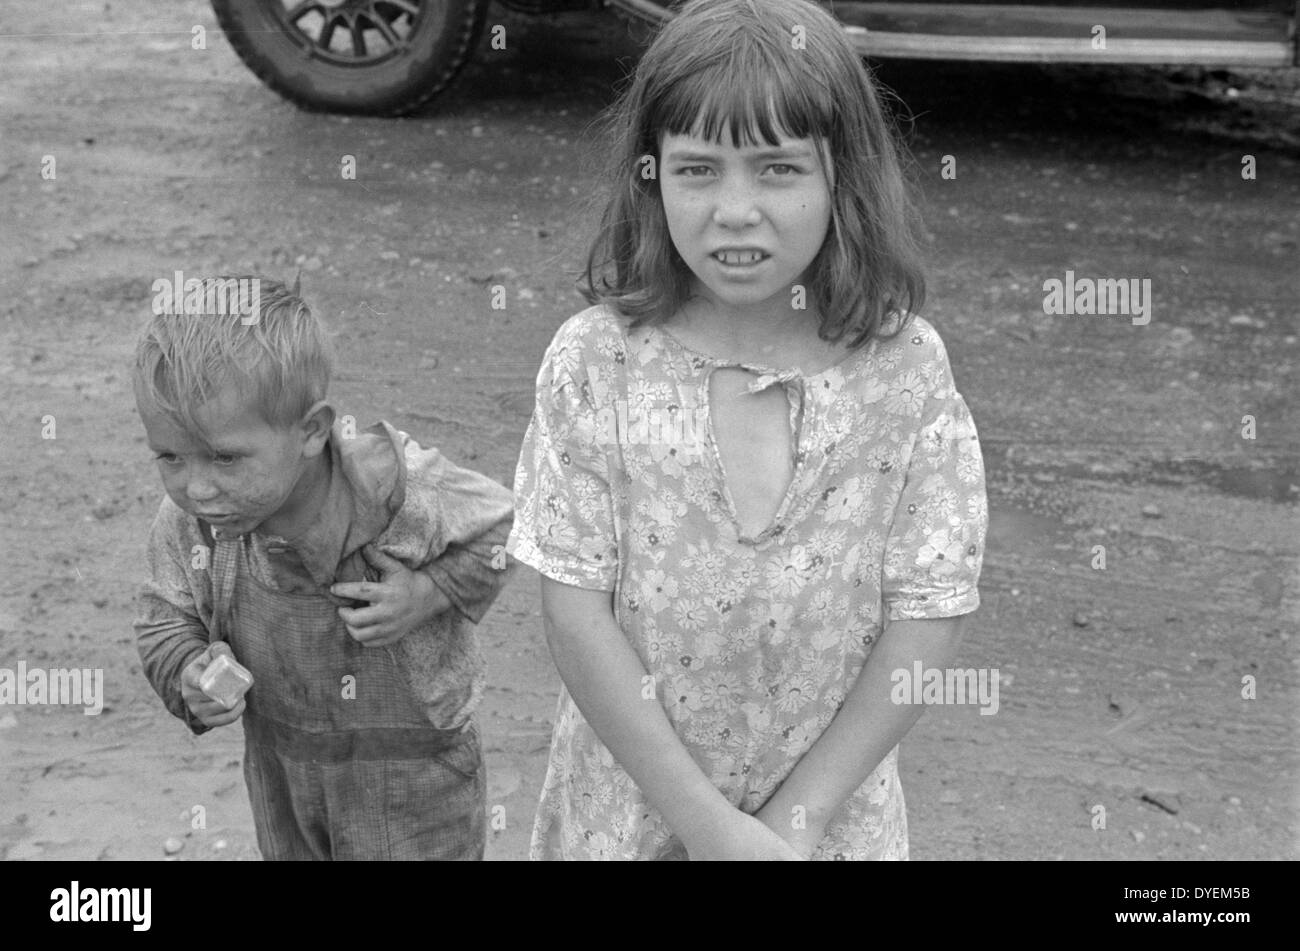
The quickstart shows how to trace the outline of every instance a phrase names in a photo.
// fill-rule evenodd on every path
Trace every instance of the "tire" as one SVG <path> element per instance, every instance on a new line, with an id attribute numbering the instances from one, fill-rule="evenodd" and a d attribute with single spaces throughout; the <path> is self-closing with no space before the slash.
<path id="1" fill-rule="evenodd" d="M 489 0 L 345 0 L 331 3 L 293 0 L 211 0 L 217 20 L 238 56 L 268 87 L 305 110 L 385 116 L 402 115 L 416 111 L 442 92 L 469 60 L 482 33 Z M 291 23 L 287 14 L 292 6 L 302 13 Z M 359 29 L 361 45 L 358 50 L 353 24 Z"/>

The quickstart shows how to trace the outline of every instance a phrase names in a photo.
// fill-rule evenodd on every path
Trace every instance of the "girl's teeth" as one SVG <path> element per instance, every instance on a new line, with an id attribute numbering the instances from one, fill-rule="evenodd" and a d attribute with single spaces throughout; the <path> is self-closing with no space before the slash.
<path id="1" fill-rule="evenodd" d="M 762 258 L 761 252 L 722 252 L 715 255 L 716 258 L 724 263 L 731 265 L 750 264 L 755 263 Z"/>

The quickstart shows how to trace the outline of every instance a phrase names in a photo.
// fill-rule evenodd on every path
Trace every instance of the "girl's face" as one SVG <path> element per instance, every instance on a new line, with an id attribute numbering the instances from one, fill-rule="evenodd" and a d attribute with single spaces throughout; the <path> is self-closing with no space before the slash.
<path id="1" fill-rule="evenodd" d="M 692 135 L 664 135 L 660 147 L 660 189 L 671 240 L 694 276 L 695 291 L 723 311 L 791 310 L 793 284 L 806 284 L 806 272 L 823 244 L 831 218 L 831 191 L 817 154 L 816 140 L 782 137 L 778 146 L 721 144 Z"/>

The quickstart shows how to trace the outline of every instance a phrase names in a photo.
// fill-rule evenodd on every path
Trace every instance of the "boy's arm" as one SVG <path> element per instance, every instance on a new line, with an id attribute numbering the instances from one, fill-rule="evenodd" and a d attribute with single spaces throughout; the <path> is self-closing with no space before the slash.
<path id="1" fill-rule="evenodd" d="M 137 646 L 144 673 L 170 713 L 186 722 L 196 735 L 205 732 L 209 729 L 192 717 L 181 693 L 181 671 L 208 648 L 206 630 L 179 617 L 171 621 L 151 624 L 137 621 L 135 627 L 137 634 Z"/>
<path id="2" fill-rule="evenodd" d="M 171 714 L 183 720 L 196 736 L 210 730 L 192 715 L 181 693 L 181 671 L 209 646 L 209 631 L 199 616 L 190 587 L 174 519 L 168 519 L 165 502 L 153 524 L 146 552 L 148 579 L 141 588 L 139 597 L 140 613 L 134 625 L 143 672 Z"/>
<path id="3" fill-rule="evenodd" d="M 497 522 L 478 538 L 464 544 L 452 544 L 436 559 L 421 567 L 420 571 L 427 575 L 458 611 L 473 623 L 479 623 L 503 588 L 516 566 L 504 551 L 513 519 L 511 514 Z"/>
<path id="4" fill-rule="evenodd" d="M 514 566 L 504 549 L 513 521 L 513 494 L 494 480 L 478 472 L 456 466 L 440 456 L 436 469 L 443 550 L 438 556 L 420 567 L 459 612 L 473 623 L 480 622 L 507 582 Z"/>

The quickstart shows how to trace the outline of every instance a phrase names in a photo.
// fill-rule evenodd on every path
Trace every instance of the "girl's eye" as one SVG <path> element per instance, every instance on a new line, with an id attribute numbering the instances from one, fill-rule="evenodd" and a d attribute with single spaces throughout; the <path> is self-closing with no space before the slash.
<path id="1" fill-rule="evenodd" d="M 177 457 L 173 454 L 167 453 L 159 453 L 155 455 L 155 460 L 167 465 L 175 465 L 178 461 Z"/>
<path id="2" fill-rule="evenodd" d="M 698 165 L 694 166 L 682 167 L 678 173 L 689 177 L 700 177 L 712 171 L 708 166 Z"/>
<path id="3" fill-rule="evenodd" d="M 227 466 L 232 465 L 236 462 L 237 458 L 235 455 L 226 453 L 218 453 L 213 456 L 213 461 L 219 465 Z"/>
<path id="4" fill-rule="evenodd" d="M 767 167 L 771 170 L 780 170 L 777 177 L 787 177 L 791 174 L 797 174 L 801 170 L 797 167 L 792 165 L 781 163 L 777 163 Z"/>

